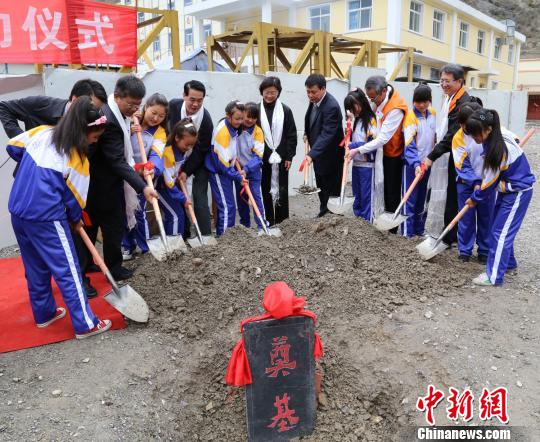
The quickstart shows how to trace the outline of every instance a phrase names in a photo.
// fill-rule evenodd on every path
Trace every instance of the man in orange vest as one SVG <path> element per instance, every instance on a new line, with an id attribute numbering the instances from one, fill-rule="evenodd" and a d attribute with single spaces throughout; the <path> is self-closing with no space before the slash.
<path id="1" fill-rule="evenodd" d="M 394 212 L 400 203 L 401 195 L 402 165 L 403 166 L 402 156 L 404 148 L 404 139 L 402 129 L 403 120 L 408 110 L 406 103 L 396 90 L 389 84 L 383 76 L 373 76 L 368 78 L 365 84 L 365 90 L 377 119 L 377 134 L 376 138 L 357 149 L 350 150 L 351 157 L 357 154 L 367 154 L 373 152 L 382 147 L 383 149 L 384 193 L 385 211 Z M 398 229 L 393 229 L 391 233 L 396 233 Z"/>

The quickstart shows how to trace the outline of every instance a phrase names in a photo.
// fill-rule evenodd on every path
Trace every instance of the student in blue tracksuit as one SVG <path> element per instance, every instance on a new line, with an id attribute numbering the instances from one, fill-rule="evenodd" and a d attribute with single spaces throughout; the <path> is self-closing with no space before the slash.
<path id="1" fill-rule="evenodd" d="M 191 153 L 193 148 L 197 141 L 197 130 L 195 125 L 190 118 L 185 118 L 176 123 L 169 135 L 163 156 L 163 174 L 158 178 L 156 187 L 159 197 L 159 203 L 162 214 L 165 231 L 167 235 L 177 236 L 178 235 L 183 236 L 185 228 L 185 213 L 184 208 L 191 204 L 190 199 L 180 189 L 177 181 L 183 164 Z"/>
<path id="2" fill-rule="evenodd" d="M 43 328 L 64 317 L 67 310 L 57 306 L 51 290 L 51 276 L 55 279 L 69 311 L 76 337 L 80 339 L 104 332 L 111 327 L 111 320 L 100 320 L 93 314 L 83 289 L 83 282 L 70 229 L 70 222 L 78 233 L 82 227 L 82 210 L 85 206 L 89 183 L 89 163 L 86 155 L 89 144 L 95 143 L 104 130 L 106 118 L 92 103 L 89 97 L 79 97 L 56 127 L 40 126 L 23 133 L 10 140 L 7 147 L 8 153 L 20 166 L 11 191 L 8 204 L 14 230 L 21 252 L 34 319 L 38 327 Z"/>
<path id="3" fill-rule="evenodd" d="M 131 138 L 134 159 L 136 168 L 143 167 L 140 151 L 137 133 L 141 133 L 142 138 L 147 158 L 152 164 L 154 171 L 154 181 L 160 176 L 163 170 L 163 154 L 167 140 L 167 135 L 165 129 L 165 124 L 168 111 L 168 102 L 165 96 L 159 93 L 155 93 L 149 97 L 144 106 L 139 125 L 132 125 L 131 129 L 132 133 Z M 135 215 L 137 222 L 136 226 L 125 234 L 122 242 L 123 250 L 123 260 L 129 260 L 133 258 L 133 254 L 137 245 L 143 254 L 149 251 L 148 246 L 146 241 L 150 238 L 150 230 L 145 210 L 146 200 L 143 195 L 139 195 L 139 202 L 140 208 L 136 210 Z"/>
<path id="4" fill-rule="evenodd" d="M 225 108 L 226 117 L 215 127 L 212 139 L 212 147 L 205 159 L 205 165 L 210 174 L 209 178 L 213 199 L 217 208 L 216 232 L 217 236 L 222 236 L 226 229 L 235 226 L 236 209 L 234 183 L 242 183 L 246 175 L 245 171 L 238 172 L 235 167 L 235 163 L 238 156 L 237 148 L 238 132 L 243 122 L 245 106 L 237 101 L 232 101 Z"/>
<path id="5" fill-rule="evenodd" d="M 357 217 L 361 217 L 369 222 L 373 222 L 374 216 L 375 158 L 376 152 L 353 156 L 352 179 L 352 188 L 354 197 L 353 212 Z M 358 148 L 374 138 L 376 130 L 376 117 L 363 90 L 357 89 L 350 91 L 344 100 L 344 106 L 346 113 L 351 113 L 354 117 L 353 131 L 349 145 L 350 149 Z"/>
<path id="6" fill-rule="evenodd" d="M 465 123 L 474 112 L 482 108 L 481 104 L 474 102 L 468 102 L 462 106 L 458 114 L 458 119 L 461 127 L 454 136 L 452 142 L 452 153 L 456 170 L 457 180 L 457 187 L 458 207 L 462 208 L 475 190 L 480 188 L 482 181 L 482 173 L 484 165 L 484 148 L 482 144 L 475 141 L 471 136 L 464 133 Z M 491 220 L 493 212 L 496 193 L 492 191 L 485 199 L 481 201 L 473 208 L 469 209 L 459 222 L 457 240 L 460 260 L 466 262 L 470 261 L 476 240 L 477 247 L 478 261 L 486 264 L 489 250 L 489 238 L 491 227 Z"/>
<path id="7" fill-rule="evenodd" d="M 427 213 L 425 209 L 429 176 L 429 170 L 425 171 L 422 166 L 425 159 L 432 150 L 435 144 L 436 132 L 436 112 L 431 106 L 432 97 L 431 88 L 426 84 L 419 84 L 415 89 L 413 95 L 413 107 L 405 116 L 403 127 L 405 146 L 403 156 L 404 160 L 402 188 L 402 196 L 405 194 L 417 175 L 423 174 L 422 178 L 418 183 L 404 206 L 404 214 L 409 216 L 401 226 L 401 233 L 407 237 L 420 236 L 424 234 Z"/>
<path id="8" fill-rule="evenodd" d="M 262 129 L 256 124 L 259 117 L 259 108 L 257 104 L 249 101 L 245 106 L 242 130 L 238 137 L 238 161 L 246 175 L 252 195 L 264 220 L 266 220 L 261 188 L 262 170 L 262 164 L 264 149 L 264 135 Z M 249 228 L 251 224 L 250 221 L 250 209 L 248 197 L 242 192 L 243 186 L 236 182 L 236 200 L 241 224 Z M 254 218 L 260 231 L 263 227 L 259 220 L 257 217 Z"/>
<path id="9" fill-rule="evenodd" d="M 481 188 L 475 190 L 466 203 L 472 207 L 489 197 L 492 192 L 498 191 L 492 222 L 486 271 L 472 281 L 478 285 L 498 285 L 502 284 L 507 270 L 516 268 L 517 264 L 514 254 L 514 241 L 521 225 L 532 197 L 532 188 L 536 181 L 524 152 L 516 141 L 514 136 L 506 131 L 502 132 L 498 113 L 493 110 L 482 109 L 474 112 L 466 122 L 466 133 L 473 137 L 477 143 L 482 143 L 484 147 L 484 164 Z"/>

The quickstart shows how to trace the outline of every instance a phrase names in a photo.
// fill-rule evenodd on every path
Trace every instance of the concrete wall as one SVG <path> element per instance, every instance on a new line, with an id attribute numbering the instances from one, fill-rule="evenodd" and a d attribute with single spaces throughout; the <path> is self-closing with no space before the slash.
<path id="1" fill-rule="evenodd" d="M 198 71 L 158 71 L 146 73 L 143 78 L 148 94 L 159 91 L 170 99 L 182 96 L 183 85 L 187 80 L 196 79 L 204 83 L 207 89 L 207 98 L 204 103 L 215 123 L 224 116 L 224 109 L 227 103 L 234 99 L 259 102 L 260 98 L 258 87 L 264 76 L 251 74 L 213 73 Z M 41 94 L 57 97 L 67 97 L 72 86 L 77 80 L 90 77 L 102 83 L 108 93 L 112 93 L 116 81 L 120 75 L 116 73 L 70 70 L 66 69 L 47 69 L 43 76 L 33 75 L 18 77 L 0 77 L 0 101 Z M 289 180 L 291 194 L 295 193 L 295 189 L 302 183 L 303 175 L 297 172 L 304 155 L 303 137 L 304 129 L 304 117 L 308 104 L 304 86 L 306 75 L 270 72 L 266 75 L 276 75 L 281 79 L 283 90 L 281 98 L 293 111 L 298 133 L 297 154 L 294 159 Z M 480 97 L 487 108 L 495 108 L 500 112 L 503 123 L 518 135 L 524 134 L 527 105 L 527 93 L 517 91 L 511 92 L 484 90 L 473 90 L 472 94 Z M 7 203 L 13 179 L 11 174 L 15 163 L 10 160 L 0 170 L 0 247 L 15 243 L 7 208 Z M 384 74 L 384 70 L 358 67 L 353 67 L 351 71 L 349 82 L 334 79 L 328 80 L 327 89 L 341 104 L 350 87 L 362 87 L 369 75 Z M 412 103 L 412 96 L 416 84 L 411 83 L 395 82 L 393 84 L 409 105 Z M 439 85 L 433 83 L 433 104 L 436 109 L 440 109 L 442 102 L 442 92 Z M 0 124 L 0 144 L 5 145 L 7 138 Z M 0 165 L 7 157 L 5 150 L 0 148 Z M 513 116 L 509 122 L 509 115 Z"/>

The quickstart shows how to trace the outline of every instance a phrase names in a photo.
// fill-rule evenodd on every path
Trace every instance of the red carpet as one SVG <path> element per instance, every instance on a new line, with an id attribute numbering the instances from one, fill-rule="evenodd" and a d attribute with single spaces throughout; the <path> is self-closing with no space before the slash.
<path id="1" fill-rule="evenodd" d="M 26 280 L 24 274 L 24 269 L 21 258 L 0 259 L 0 353 L 8 352 L 26 348 L 36 347 L 75 338 L 68 310 L 66 317 L 43 329 L 36 328 L 30 304 Z M 111 329 L 120 329 L 126 327 L 123 315 L 106 302 L 102 296 L 110 291 L 110 286 L 104 276 L 100 273 L 90 273 L 92 283 L 99 293 L 98 297 L 90 300 L 90 305 L 95 315 L 101 319 L 109 319 L 113 322 Z M 61 295 L 53 280 L 53 292 L 58 306 L 66 307 Z"/>

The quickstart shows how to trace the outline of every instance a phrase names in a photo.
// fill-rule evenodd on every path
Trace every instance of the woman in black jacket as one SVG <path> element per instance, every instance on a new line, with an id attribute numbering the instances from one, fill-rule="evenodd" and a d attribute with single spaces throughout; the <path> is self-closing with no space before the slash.
<path id="1" fill-rule="evenodd" d="M 272 225 L 279 223 L 289 217 L 288 194 L 288 175 L 292 160 L 296 152 L 297 142 L 297 132 L 293 114 L 290 108 L 282 103 L 279 99 L 282 89 L 279 78 L 271 76 L 264 79 L 259 88 L 262 98 L 260 105 L 260 119 L 259 124 L 265 134 L 265 149 L 263 159 L 261 188 L 267 221 Z"/>

